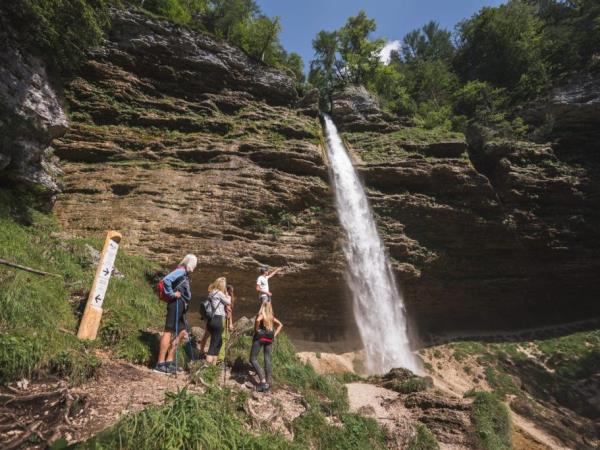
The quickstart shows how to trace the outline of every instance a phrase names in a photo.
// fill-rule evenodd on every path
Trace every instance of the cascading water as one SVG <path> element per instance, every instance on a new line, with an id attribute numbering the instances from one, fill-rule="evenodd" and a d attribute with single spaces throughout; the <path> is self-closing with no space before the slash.
<path id="1" fill-rule="evenodd" d="M 345 236 L 344 251 L 348 268 L 346 278 L 353 296 L 353 304 L 354 314 L 366 353 L 367 370 L 371 373 L 383 373 L 395 367 L 405 367 L 419 374 L 422 370 L 419 362 L 411 350 L 407 330 L 407 321 L 402 297 L 396 283 L 382 242 L 379 236 L 367 198 L 363 187 L 333 122 L 328 116 L 324 116 L 330 172 L 335 194 L 338 213 Z"/>

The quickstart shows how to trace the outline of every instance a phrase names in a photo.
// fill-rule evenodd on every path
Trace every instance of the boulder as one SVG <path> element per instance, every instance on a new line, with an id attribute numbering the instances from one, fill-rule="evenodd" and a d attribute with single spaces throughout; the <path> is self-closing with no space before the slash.
<path id="1" fill-rule="evenodd" d="M 347 85 L 343 89 L 333 92 L 331 99 L 331 112 L 332 118 L 339 130 L 346 131 L 384 131 L 393 129 L 398 125 L 394 125 L 394 118 L 387 113 L 382 111 L 377 101 L 371 93 L 362 85 Z"/>
<path id="2" fill-rule="evenodd" d="M 2 24 L 0 38 L 4 44 L 0 50 L 0 173 L 3 178 L 32 185 L 41 186 L 52 196 L 60 190 L 56 177 L 59 172 L 51 155 L 50 145 L 53 139 L 63 135 L 68 128 L 68 121 L 57 94 L 52 85 L 43 62 L 26 51 L 20 44 L 11 30 Z"/>

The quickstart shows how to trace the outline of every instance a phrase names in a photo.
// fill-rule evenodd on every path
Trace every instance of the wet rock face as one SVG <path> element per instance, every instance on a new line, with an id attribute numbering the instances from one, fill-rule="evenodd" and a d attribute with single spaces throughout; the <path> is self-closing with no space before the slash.
<path id="1" fill-rule="evenodd" d="M 270 280 L 276 312 L 293 336 L 309 340 L 343 340 L 352 317 L 347 303 L 342 279 L 343 261 L 338 245 L 337 218 L 319 143 L 320 124 L 312 112 L 316 99 L 301 100 L 297 108 L 293 81 L 284 74 L 250 61 L 243 53 L 227 44 L 132 12 L 116 12 L 106 46 L 95 53 L 65 89 L 73 120 L 72 128 L 55 146 L 64 170 L 65 191 L 54 208 L 64 228 L 80 235 L 101 237 L 108 228 L 123 232 L 123 244 L 131 250 L 172 265 L 189 251 L 199 256 L 199 266 L 192 279 L 193 292 L 198 297 L 204 294 L 209 283 L 222 274 L 236 287 L 236 318 L 241 314 L 254 315 L 258 309 L 255 287 L 259 264 L 287 267 L 283 275 Z"/>
<path id="2" fill-rule="evenodd" d="M 5 179 L 43 187 L 52 197 L 59 189 L 56 178 L 57 170 L 52 159 L 50 145 L 51 141 L 65 133 L 68 125 L 66 116 L 41 60 L 29 54 L 22 48 L 9 29 L 1 22 L 0 39 L 3 43 L 0 53 L 0 176 Z"/>
<path id="3" fill-rule="evenodd" d="M 358 131 L 382 131 L 395 128 L 397 120 L 395 120 L 387 113 L 381 110 L 377 101 L 366 89 L 363 85 L 348 85 L 343 90 L 335 91 L 332 95 L 331 104 L 331 115 L 339 130 Z"/>

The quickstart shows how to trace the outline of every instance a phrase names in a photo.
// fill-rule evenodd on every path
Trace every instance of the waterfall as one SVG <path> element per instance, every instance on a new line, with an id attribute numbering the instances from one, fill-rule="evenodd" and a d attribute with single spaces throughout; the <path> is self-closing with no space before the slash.
<path id="1" fill-rule="evenodd" d="M 366 353 L 366 368 L 369 373 L 384 373 L 395 367 L 405 367 L 417 373 L 422 373 L 419 361 L 411 351 L 407 328 L 407 322 L 403 299 L 397 285 L 384 247 L 378 233 L 371 209 L 361 182 L 332 120 L 328 116 L 324 116 L 330 175 L 335 193 L 338 215 L 345 234 L 344 252 L 347 263 L 346 281 L 352 293 L 354 315 Z"/>

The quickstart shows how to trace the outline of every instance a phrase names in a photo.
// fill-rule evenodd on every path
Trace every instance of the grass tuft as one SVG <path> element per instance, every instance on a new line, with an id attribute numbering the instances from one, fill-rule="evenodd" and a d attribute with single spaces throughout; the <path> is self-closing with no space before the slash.
<path id="1" fill-rule="evenodd" d="M 415 434 L 408 443 L 407 450 L 437 450 L 440 448 L 438 442 L 436 438 L 430 430 L 425 425 L 421 423 L 417 423 L 415 429 L 416 433 Z"/>
<path id="2" fill-rule="evenodd" d="M 476 431 L 476 434 L 483 448 L 487 450 L 508 450 L 512 448 L 511 427 L 512 427 L 508 408 L 500 401 L 496 395 L 487 392 L 477 391 L 473 391 L 469 395 L 475 397 L 473 405 L 472 416 Z"/>

